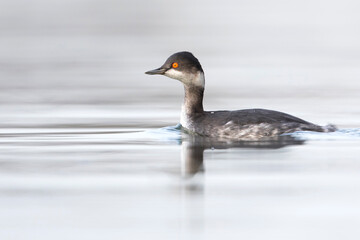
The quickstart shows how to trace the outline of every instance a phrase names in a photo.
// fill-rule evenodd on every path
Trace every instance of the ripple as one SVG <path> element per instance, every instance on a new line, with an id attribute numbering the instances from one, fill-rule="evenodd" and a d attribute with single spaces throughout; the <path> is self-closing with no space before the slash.
<path id="1" fill-rule="evenodd" d="M 142 132 L 132 133 L 133 134 L 128 134 L 128 136 L 131 135 L 136 138 L 148 139 L 149 138 L 155 140 L 164 141 L 175 142 L 173 141 L 179 142 L 181 139 L 181 125 L 179 124 L 175 126 L 170 126 L 157 129 L 146 130 Z"/>
<path id="2" fill-rule="evenodd" d="M 296 138 L 304 140 L 360 140 L 360 128 L 350 128 L 348 129 L 340 129 L 334 132 L 326 133 L 316 132 L 304 131 L 300 131 L 288 134 L 284 134 L 286 135 L 290 135 Z"/>

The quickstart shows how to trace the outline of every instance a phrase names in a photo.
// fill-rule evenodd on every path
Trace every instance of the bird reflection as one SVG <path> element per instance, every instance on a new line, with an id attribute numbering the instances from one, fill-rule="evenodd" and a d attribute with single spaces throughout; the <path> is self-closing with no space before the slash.
<path id="1" fill-rule="evenodd" d="M 204 172 L 204 151 L 207 149 L 219 149 L 242 148 L 247 148 L 270 149 L 276 149 L 281 148 L 292 145 L 300 145 L 304 143 L 304 140 L 300 140 L 293 137 L 289 135 L 279 136 L 265 140 L 257 141 L 242 141 L 224 140 L 216 139 L 194 135 L 190 135 L 183 133 L 182 139 L 181 162 L 181 175 L 184 177 L 191 177 L 200 172 Z"/>

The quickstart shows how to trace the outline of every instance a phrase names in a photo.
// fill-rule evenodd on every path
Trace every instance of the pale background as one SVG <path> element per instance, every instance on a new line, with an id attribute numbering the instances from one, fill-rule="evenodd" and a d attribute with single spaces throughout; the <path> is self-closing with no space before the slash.
<path id="1" fill-rule="evenodd" d="M 334 1 L 316 0 L 287 1 L 245 0 L 202 1 L 90 0 L 0 0 L 0 240 L 27 239 L 221 239 L 359 239 L 360 208 L 359 139 L 360 111 L 360 2 L 355 0 Z M 304 145 L 275 149 L 230 149 L 206 151 L 204 157 L 205 172 L 190 179 L 182 179 L 180 158 L 181 148 L 178 137 L 158 128 L 178 124 L 183 89 L 179 83 L 161 76 L 148 76 L 143 72 L 160 66 L 172 52 L 191 50 L 199 59 L 206 73 L 205 108 L 214 110 L 259 107 L 283 111 L 319 124 L 334 123 L 350 134 L 326 135 L 310 135 Z"/>

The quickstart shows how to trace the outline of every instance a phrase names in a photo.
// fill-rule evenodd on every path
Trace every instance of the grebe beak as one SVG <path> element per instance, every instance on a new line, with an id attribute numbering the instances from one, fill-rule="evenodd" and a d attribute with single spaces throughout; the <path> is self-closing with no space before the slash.
<path id="1" fill-rule="evenodd" d="M 145 72 L 145 74 L 154 75 L 162 75 L 169 69 L 166 69 L 162 67 L 159 68 Z"/>

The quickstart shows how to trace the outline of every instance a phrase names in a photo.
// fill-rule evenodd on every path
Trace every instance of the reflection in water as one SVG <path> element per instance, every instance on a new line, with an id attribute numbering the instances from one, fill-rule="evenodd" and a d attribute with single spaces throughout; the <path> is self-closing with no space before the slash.
<path id="1" fill-rule="evenodd" d="M 204 172 L 204 167 L 203 163 L 204 159 L 204 151 L 207 149 L 219 149 L 242 148 L 251 148 L 274 149 L 281 148 L 286 146 L 293 145 L 299 145 L 304 143 L 306 141 L 297 139 L 289 135 L 279 136 L 268 140 L 260 141 L 244 141 L 222 140 L 204 137 L 196 135 L 186 135 L 186 137 L 184 133 L 182 142 L 181 161 L 181 175 L 184 177 L 190 177 L 194 175 L 199 172 Z"/>
<path id="2" fill-rule="evenodd" d="M 183 141 L 182 143 L 181 156 L 181 175 L 184 177 L 192 176 L 199 172 L 201 172 L 204 170 L 203 165 L 203 160 L 204 152 L 205 148 L 202 146 L 200 146 L 188 141 Z"/>
<path id="3" fill-rule="evenodd" d="M 182 139 L 181 160 L 181 175 L 184 179 L 180 192 L 182 214 L 181 221 L 181 232 L 190 232 L 201 235 L 205 230 L 205 218 L 206 214 L 205 203 L 206 193 L 205 195 L 204 174 L 197 174 L 205 172 L 204 165 L 204 151 L 207 149 L 219 149 L 242 148 L 251 148 L 274 149 L 281 148 L 286 146 L 303 144 L 305 141 L 296 139 L 290 135 L 282 136 L 265 141 L 224 141 L 193 135 L 188 135 L 183 133 Z"/>

